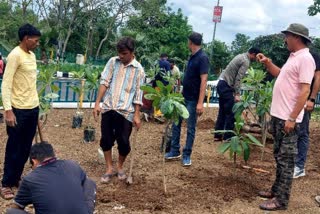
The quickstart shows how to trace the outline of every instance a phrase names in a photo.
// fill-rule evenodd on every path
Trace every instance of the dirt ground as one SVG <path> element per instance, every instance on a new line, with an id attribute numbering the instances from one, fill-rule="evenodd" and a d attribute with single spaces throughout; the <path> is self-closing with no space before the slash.
<path id="1" fill-rule="evenodd" d="M 44 130 L 45 138 L 54 145 L 58 158 L 77 160 L 90 177 L 96 181 L 98 186 L 96 210 L 96 214 L 109 213 L 218 213 L 226 214 L 241 213 L 245 214 L 267 213 L 260 210 L 258 206 L 263 200 L 257 196 L 257 192 L 262 189 L 268 189 L 273 183 L 275 172 L 275 164 L 272 153 L 272 143 L 266 144 L 264 161 L 260 160 L 261 148 L 254 148 L 249 161 L 250 166 L 263 169 L 270 173 L 261 173 L 242 168 L 243 162 L 239 157 L 237 169 L 233 169 L 232 162 L 227 155 L 222 155 L 217 152 L 218 143 L 213 143 L 213 137 L 210 133 L 216 118 L 216 108 L 207 108 L 204 115 L 199 120 L 192 157 L 192 166 L 188 168 L 182 167 L 179 161 L 167 162 L 165 166 L 167 178 L 167 194 L 164 195 L 162 179 L 162 157 L 159 151 L 160 141 L 164 128 L 164 124 L 149 122 L 144 122 L 142 127 L 138 134 L 135 153 L 134 172 L 134 183 L 128 186 L 114 177 L 109 184 L 100 184 L 99 179 L 106 169 L 98 154 L 100 132 L 99 123 L 95 124 L 97 131 L 96 138 L 98 142 L 91 144 L 82 144 L 83 129 L 71 129 L 73 110 L 54 109 L 49 116 L 49 120 Z M 310 132 L 311 143 L 306 168 L 307 176 L 294 180 L 290 202 L 288 210 L 274 213 L 284 213 L 309 214 L 320 213 L 320 209 L 314 201 L 314 197 L 320 193 L 320 154 L 320 131 L 319 122 L 311 121 Z M 3 164 L 6 139 L 5 125 L 0 123 L 0 174 L 3 174 Z M 0 199 L 0 210 L 3 212 L 10 202 Z M 186 135 L 186 127 L 183 127 L 181 142 L 184 146 Z M 126 164 L 127 173 L 129 170 L 129 160 Z M 115 161 L 118 155 L 115 149 L 114 156 Z M 25 174 L 30 169 L 26 166 Z"/>

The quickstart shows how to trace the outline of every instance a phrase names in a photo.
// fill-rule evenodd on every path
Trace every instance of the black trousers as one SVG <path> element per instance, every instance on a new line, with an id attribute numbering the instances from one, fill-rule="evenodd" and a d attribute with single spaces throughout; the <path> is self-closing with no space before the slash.
<path id="1" fill-rule="evenodd" d="M 25 164 L 28 159 L 33 139 L 34 138 L 37 126 L 39 112 L 39 108 L 37 107 L 33 109 L 17 109 L 13 108 L 17 123 L 16 127 L 12 127 L 6 126 L 7 130 L 8 138 L 6 146 L 4 166 L 4 172 L 2 182 L 2 187 L 9 187 L 18 186 Z"/>
<path id="2" fill-rule="evenodd" d="M 100 147 L 101 147 L 103 151 L 108 151 L 113 147 L 115 140 L 117 141 L 119 154 L 122 156 L 127 156 L 130 152 L 131 149 L 129 140 L 132 130 L 132 123 L 119 113 L 113 110 L 106 112 L 102 114 L 101 129 L 101 134 Z"/>
<path id="3" fill-rule="evenodd" d="M 216 120 L 215 130 L 234 130 L 234 124 L 235 120 L 233 111 L 232 110 L 233 107 L 235 102 L 234 101 L 234 90 L 223 80 L 219 80 L 217 87 L 217 92 L 219 96 L 219 109 L 217 121 Z M 224 140 L 231 138 L 234 135 L 231 133 L 225 133 L 223 137 Z M 222 138 L 222 134 L 215 133 L 215 137 L 218 138 Z"/>

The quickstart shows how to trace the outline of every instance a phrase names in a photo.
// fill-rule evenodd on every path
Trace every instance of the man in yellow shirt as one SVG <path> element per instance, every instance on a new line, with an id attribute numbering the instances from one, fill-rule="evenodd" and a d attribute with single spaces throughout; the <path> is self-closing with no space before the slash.
<path id="1" fill-rule="evenodd" d="M 3 78 L 2 87 L 2 95 L 3 105 L 5 112 L 5 120 L 7 127 L 8 140 L 6 146 L 3 177 L 2 181 L 1 196 L 7 200 L 14 198 L 14 193 L 11 187 L 18 186 L 24 167 L 29 155 L 32 143 L 36 130 L 39 111 L 39 102 L 36 85 L 37 73 L 36 57 L 32 51 L 39 45 L 39 39 L 41 35 L 40 31 L 30 24 L 25 24 L 19 28 L 18 34 L 19 36 L 20 44 L 11 51 L 7 58 L 7 64 Z"/>

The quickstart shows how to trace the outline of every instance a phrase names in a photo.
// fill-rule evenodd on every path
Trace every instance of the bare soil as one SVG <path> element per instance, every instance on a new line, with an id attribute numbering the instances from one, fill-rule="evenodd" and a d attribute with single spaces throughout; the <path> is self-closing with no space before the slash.
<path id="1" fill-rule="evenodd" d="M 51 112 L 48 122 L 43 131 L 45 138 L 54 145 L 58 157 L 62 159 L 72 159 L 77 161 L 92 179 L 96 180 L 98 187 L 96 209 L 95 213 L 217 213 L 244 213 L 248 214 L 265 213 L 258 208 L 261 198 L 257 197 L 257 191 L 270 188 L 273 182 L 275 173 L 275 164 L 272 153 L 272 142 L 266 145 L 264 158 L 261 162 L 261 148 L 254 147 L 248 164 L 254 168 L 263 169 L 269 173 L 263 173 L 249 169 L 244 169 L 241 157 L 237 158 L 237 167 L 233 169 L 233 162 L 228 155 L 222 155 L 217 152 L 218 143 L 213 143 L 213 137 L 210 131 L 214 127 L 217 111 L 213 108 L 207 108 L 204 115 L 199 118 L 198 125 L 192 157 L 192 166 L 188 168 L 182 167 L 179 161 L 166 162 L 165 167 L 167 178 L 167 194 L 164 194 L 162 178 L 162 156 L 159 149 L 165 124 L 149 122 L 144 122 L 142 127 L 138 134 L 135 153 L 134 172 L 134 183 L 129 186 L 114 177 L 109 184 L 100 184 L 100 177 L 105 171 L 105 166 L 98 155 L 100 132 L 100 123 L 93 123 L 97 130 L 95 143 L 89 144 L 82 143 L 83 129 L 71 129 L 73 110 L 66 110 L 56 109 Z M 307 176 L 294 180 L 290 202 L 288 210 L 274 213 L 304 213 L 309 214 L 320 213 L 320 209 L 314 201 L 314 197 L 320 193 L 320 154 L 320 131 L 319 122 L 312 120 L 310 128 L 310 148 L 306 168 Z M 0 174 L 3 174 L 3 163 L 6 140 L 5 125 L 0 123 Z M 0 199 L 0 209 L 2 213 L 11 202 Z M 187 127 L 183 126 L 181 144 L 184 145 Z M 114 149 L 114 160 L 117 161 L 117 150 Z M 129 158 L 126 164 L 127 173 L 129 170 Z M 87 125 L 88 120 L 85 116 L 83 124 Z M 29 167 L 25 166 L 25 173 L 29 172 Z M 90 114 L 90 109 L 85 111 Z"/>

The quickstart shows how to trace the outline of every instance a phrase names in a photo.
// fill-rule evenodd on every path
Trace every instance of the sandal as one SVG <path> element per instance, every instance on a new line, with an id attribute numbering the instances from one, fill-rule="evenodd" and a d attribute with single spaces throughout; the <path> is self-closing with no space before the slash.
<path id="1" fill-rule="evenodd" d="M 109 183 L 111 179 L 114 174 L 112 173 L 106 173 L 103 175 L 102 176 L 100 181 L 102 182 L 100 183 L 105 183 L 103 184 Z"/>
<path id="2" fill-rule="evenodd" d="M 11 187 L 2 187 L 1 189 L 1 193 L 0 193 L 2 198 L 6 200 L 10 200 L 14 198 L 14 193 Z"/>
<path id="3" fill-rule="evenodd" d="M 269 200 L 264 202 L 265 203 L 260 204 L 260 209 L 268 211 L 285 210 L 288 208 L 280 204 L 276 198 L 273 198 Z"/>
<path id="4" fill-rule="evenodd" d="M 259 191 L 258 194 L 260 197 L 269 199 L 274 198 L 274 193 L 270 190 L 268 191 Z"/>
<path id="5" fill-rule="evenodd" d="M 120 171 L 118 171 L 117 176 L 119 180 L 125 180 L 127 177 L 124 171 L 122 170 Z"/>

